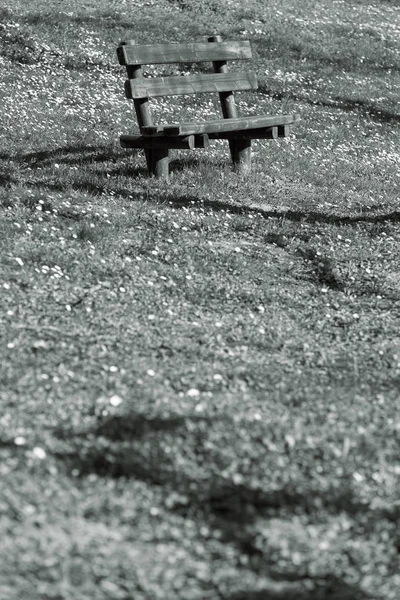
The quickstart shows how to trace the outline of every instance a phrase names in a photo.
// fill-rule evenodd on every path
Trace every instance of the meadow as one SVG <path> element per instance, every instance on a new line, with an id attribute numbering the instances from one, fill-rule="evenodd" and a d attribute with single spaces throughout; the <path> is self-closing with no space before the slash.
<path id="1" fill-rule="evenodd" d="M 399 176 L 400 8 L 391 0 L 139 0 L 2 0 L 0 11 L 0 599 L 10 600 L 397 600 L 400 596 L 400 418 L 400 244 Z M 143 153 L 121 149 L 118 135 L 135 132 L 136 122 L 124 93 L 125 70 L 118 65 L 115 49 L 121 40 L 134 39 L 139 43 L 202 40 L 215 33 L 227 40 L 250 39 L 261 89 L 236 96 L 241 114 L 297 112 L 301 117 L 289 138 L 254 142 L 253 170 L 248 178 L 232 172 L 226 143 L 216 141 L 208 150 L 173 151 L 170 182 L 147 177 Z M 218 104 L 201 97 L 156 100 L 153 114 L 161 122 L 211 117 Z"/>

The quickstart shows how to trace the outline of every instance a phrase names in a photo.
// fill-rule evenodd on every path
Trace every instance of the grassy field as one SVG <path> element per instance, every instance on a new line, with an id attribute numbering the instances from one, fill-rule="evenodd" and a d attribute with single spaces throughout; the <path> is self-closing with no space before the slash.
<path id="1" fill-rule="evenodd" d="M 147 0 L 2 0 L 0 11 L 0 336 L 0 599 L 13 600 L 397 600 L 400 596 L 400 418 L 400 248 L 399 173 L 400 11 L 395 1 L 335 0 Z M 226 144 L 217 143 L 205 151 L 173 153 L 170 184 L 146 176 L 144 155 L 120 149 L 118 135 L 136 130 L 131 105 L 123 95 L 124 69 L 118 65 L 114 48 L 125 38 L 143 43 L 196 40 L 218 33 L 226 39 L 250 39 L 261 92 L 237 96 L 241 114 L 296 112 L 303 118 L 287 140 L 254 142 L 253 172 L 248 179 L 232 173 Z M 172 99 L 154 103 L 157 122 L 209 117 L 217 106 L 204 99 Z"/>

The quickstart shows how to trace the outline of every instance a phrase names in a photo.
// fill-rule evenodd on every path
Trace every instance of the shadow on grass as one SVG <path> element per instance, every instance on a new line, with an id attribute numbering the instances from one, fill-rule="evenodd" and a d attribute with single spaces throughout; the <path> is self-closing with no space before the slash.
<path id="1" fill-rule="evenodd" d="M 358 112 L 363 116 L 382 123 L 400 123 L 400 114 L 396 112 L 380 108 L 372 103 L 361 100 L 357 100 L 339 96 L 334 96 L 328 100 L 313 100 L 304 95 L 291 93 L 287 91 L 283 92 L 278 92 L 271 90 L 266 86 L 261 85 L 258 89 L 258 92 L 265 94 L 276 100 L 283 101 L 294 100 L 292 101 L 301 102 L 315 106 L 321 106 L 329 108 L 335 108 L 347 113 L 352 112 Z"/>
<path id="2" fill-rule="evenodd" d="M 101 146 L 79 144 L 77 145 L 69 145 L 48 150 L 42 150 L 24 154 L 0 152 L 0 160 L 8 161 L 22 166 L 28 167 L 33 171 L 54 165 L 55 163 L 67 165 L 80 165 L 100 163 L 107 163 L 107 174 L 130 177 L 136 177 L 147 174 L 147 168 L 133 165 L 134 164 L 122 165 L 118 164 L 115 168 L 110 168 L 110 164 L 117 164 L 120 159 L 131 157 L 135 151 L 128 151 L 105 145 Z M 28 185 L 59 191 L 69 189 L 84 190 L 94 195 L 102 194 L 106 188 L 100 184 L 93 183 L 93 174 L 86 173 L 88 177 L 88 181 L 75 182 L 67 178 L 64 184 L 60 178 L 58 183 L 42 181 L 28 182 Z M 130 196 L 131 192 L 124 194 L 123 190 L 119 189 L 117 194 Z M 0 186 L 3 185 L 0 175 Z"/>
<path id="3" fill-rule="evenodd" d="M 221 596 L 221 600 L 368 600 L 369 596 L 356 587 L 339 580 L 333 579 L 317 585 L 312 591 L 302 590 L 297 590 L 289 591 L 286 589 L 281 592 L 272 591 L 268 589 L 264 589 L 253 591 L 236 592 L 228 596 Z"/>
<path id="4" fill-rule="evenodd" d="M 226 519 L 232 519 L 238 522 L 250 523 L 260 514 L 282 508 L 300 507 L 308 513 L 322 504 L 334 513 L 343 511 L 353 514 L 365 510 L 367 506 L 355 500 L 352 489 L 344 484 L 342 489 L 330 489 L 323 492 L 306 489 L 299 491 L 288 485 L 278 490 L 268 491 L 259 488 L 253 489 L 241 484 L 235 484 L 222 477 L 216 476 L 196 487 L 196 479 L 176 468 L 174 455 L 171 449 L 177 438 L 187 441 L 187 447 L 193 450 L 196 456 L 205 450 L 210 428 L 217 425 L 227 429 L 234 426 L 229 416 L 217 421 L 210 417 L 195 416 L 147 417 L 138 413 L 133 412 L 120 416 L 116 415 L 99 419 L 92 428 L 76 433 L 67 429 L 55 429 L 57 439 L 68 442 L 66 452 L 59 455 L 74 469 L 78 469 L 83 476 L 92 473 L 113 478 L 124 477 L 140 478 L 150 483 L 178 486 L 180 492 L 189 495 L 202 510 Z"/>
<path id="5" fill-rule="evenodd" d="M 33 169 L 48 166 L 55 162 L 63 164 L 82 165 L 87 163 L 106 162 L 116 163 L 120 158 L 126 158 L 143 151 L 139 150 L 116 149 L 114 146 L 106 145 L 99 146 L 79 144 L 77 145 L 69 145 L 48 150 L 43 150 L 22 154 L 0 152 L 0 159 L 15 162 L 22 165 L 26 165 Z M 198 168 L 202 162 L 193 156 L 187 159 L 172 159 L 170 162 L 170 172 L 181 171 L 188 168 Z M 137 175 L 141 174 L 148 175 L 148 170 L 144 167 L 135 168 L 131 166 L 125 167 L 118 166 L 110 172 L 113 175 Z"/>
<path id="6" fill-rule="evenodd" d="M 134 21 L 125 20 L 121 15 L 114 11 L 105 11 L 100 9 L 96 14 L 85 13 L 79 14 L 63 12 L 59 11 L 55 12 L 34 12 L 18 15 L 18 22 L 29 25 L 49 26 L 52 28 L 56 27 L 58 28 L 72 24 L 80 26 L 90 25 L 92 29 L 95 25 L 99 29 L 126 29 L 131 32 L 134 30 Z M 5 8 L 0 8 L 0 19 L 11 21 L 16 18 L 14 12 Z"/>
<path id="7" fill-rule="evenodd" d="M 400 211 L 393 211 L 389 213 L 376 215 L 377 214 L 348 215 L 326 214 L 321 212 L 313 211 L 287 210 L 283 209 L 279 210 L 264 209 L 260 206 L 234 205 L 226 202 L 215 200 L 201 199 L 202 206 L 209 208 L 215 211 L 222 211 L 234 214 L 242 215 L 249 214 L 256 214 L 266 218 L 274 217 L 278 218 L 283 217 L 287 220 L 295 222 L 314 223 L 325 223 L 339 225 L 365 222 L 369 223 L 396 222 L 400 221 Z M 160 202 L 164 203 L 168 201 L 178 208 L 189 206 L 200 202 L 199 198 L 192 196 L 166 196 L 163 198 L 159 193 L 158 197 Z"/>
<path id="8" fill-rule="evenodd" d="M 315 211 L 287 210 L 278 210 L 264 209 L 260 206 L 236 205 L 218 200 L 200 199 L 196 196 L 161 194 L 158 190 L 156 199 L 149 196 L 148 199 L 158 203 L 172 205 L 176 208 L 183 208 L 198 203 L 217 212 L 222 211 L 234 214 L 243 215 L 251 213 L 259 215 L 265 218 L 284 218 L 293 222 L 322 223 L 341 225 L 356 223 L 371 223 L 400 222 L 400 211 L 394 211 L 384 214 L 370 214 L 369 210 L 360 215 L 347 215 L 327 214 Z M 107 145 L 102 146 L 86 145 L 69 145 L 49 150 L 45 150 L 23 154 L 14 154 L 0 151 L 0 159 L 27 165 L 32 169 L 41 168 L 54 162 L 77 165 L 86 163 L 107 162 L 117 163 L 118 159 L 128 157 L 127 150 L 119 151 Z M 87 181 L 48 182 L 44 181 L 30 183 L 29 185 L 59 191 L 70 189 L 85 191 L 94 195 L 100 195 L 111 188 L 109 179 L 107 186 L 92 182 L 94 177 L 88 177 Z M 132 165 L 119 165 L 111 170 L 111 175 L 116 176 L 136 177 L 149 175 L 146 168 Z M 202 162 L 198 158 L 191 157 L 187 159 L 176 159 L 171 161 L 171 171 L 177 171 L 187 168 L 198 168 Z M 114 192 L 123 197 L 132 197 L 132 191 L 119 186 Z M 6 186 L 13 182 L 12 177 L 6 174 L 0 177 L 0 186 Z"/>
<path id="9" fill-rule="evenodd" d="M 236 205 L 218 200 L 200 199 L 194 195 L 174 196 L 167 194 L 162 195 L 158 190 L 156 202 L 161 204 L 170 203 L 176 208 L 184 207 L 198 203 L 217 212 L 222 211 L 240 215 L 252 213 L 268 218 L 274 217 L 278 218 L 282 217 L 293 222 L 322 223 L 341 225 L 366 222 L 371 223 L 400 222 L 400 211 L 394 211 L 384 214 L 371 214 L 369 210 L 360 215 L 347 215 L 327 214 L 315 211 L 285 210 L 275 210 L 267 209 L 257 206 Z M 113 147 L 108 145 L 99 146 L 79 144 L 60 147 L 50 150 L 44 150 L 23 154 L 14 154 L 0 151 L 0 159 L 7 160 L 38 169 L 56 162 L 63 164 L 82 165 L 87 163 L 108 162 L 117 163 L 118 159 L 125 158 L 130 154 L 125 150 L 117 150 Z M 57 191 L 68 189 L 83 190 L 94 195 L 101 195 L 110 187 L 93 182 L 93 177 L 87 181 L 69 181 L 56 183 L 43 181 L 30 184 L 39 187 L 43 187 Z M 116 176 L 136 177 L 149 175 L 146 168 L 132 165 L 119 165 L 111 170 L 111 175 Z M 175 159 L 170 161 L 171 171 L 180 171 L 186 168 L 198 168 L 202 161 L 194 157 L 184 159 Z M 0 175 L 0 187 L 9 185 L 13 180 L 8 174 Z M 121 187 L 114 192 L 123 197 L 132 197 L 131 191 Z"/>
<path id="10" fill-rule="evenodd" d="M 227 430 L 233 421 L 228 417 L 216 421 L 210 417 L 194 416 L 145 417 L 137 412 L 100 419 L 90 428 L 77 432 L 61 428 L 54 432 L 64 450 L 58 450 L 57 457 L 65 463 L 68 471 L 78 471 L 81 477 L 91 474 L 106 478 L 121 478 L 137 479 L 164 489 L 166 498 L 177 497 L 167 504 L 168 509 L 184 517 L 189 516 L 209 525 L 211 529 L 220 531 L 220 542 L 235 546 L 242 556 L 246 556 L 249 568 L 259 575 L 267 575 L 270 579 L 297 587 L 296 593 L 279 593 L 269 590 L 239 592 L 222 598 L 226 600 L 288 600 L 292 598 L 298 600 L 361 600 L 368 598 L 359 589 L 351 587 L 330 574 L 313 579 L 303 568 L 292 574 L 281 570 L 275 559 L 257 545 L 257 522 L 259 518 L 276 518 L 279 510 L 284 508 L 284 515 L 317 512 L 323 508 L 334 514 L 366 512 L 367 507 L 356 501 L 350 488 L 344 485 L 342 492 L 333 489 L 322 492 L 305 488 L 299 490 L 286 486 L 279 490 L 268 491 L 252 488 L 244 484 L 236 485 L 219 474 L 217 462 L 209 465 L 209 474 L 206 478 L 197 458 L 205 455 L 209 429 L 218 425 Z M 313 593 L 304 591 L 303 580 L 314 581 Z"/>
<path id="11" fill-rule="evenodd" d="M 79 144 L 77 145 L 69 145 L 56 148 L 49 150 L 43 150 L 22 154 L 0 152 L 0 159 L 5 160 L 9 160 L 21 164 L 26 164 L 32 168 L 42 168 L 46 163 L 81 164 L 95 162 L 115 161 L 120 158 L 126 157 L 126 151 L 117 150 L 109 145 L 100 146 Z"/>
<path id="12" fill-rule="evenodd" d="M 7 173 L 0 173 L 0 187 L 8 187 L 13 181 L 12 177 Z"/>
<path id="13" fill-rule="evenodd" d="M 382 214 L 371 214 L 371 209 L 366 210 L 363 214 L 349 215 L 328 214 L 316 211 L 309 211 L 278 209 L 265 209 L 260 206 L 237 205 L 217 200 L 211 200 L 187 194 L 181 196 L 161 193 L 157 190 L 157 196 L 148 195 L 147 199 L 157 204 L 168 205 L 177 209 L 199 204 L 216 212 L 222 211 L 237 215 L 256 214 L 267 219 L 284 217 L 286 221 L 309 223 L 323 223 L 337 225 L 348 225 L 362 223 L 368 223 L 377 224 L 389 222 L 395 223 L 400 221 L 400 210 Z M 106 151 L 92 146 L 79 146 L 71 148 L 61 148 L 54 151 L 44 151 L 13 157 L 5 153 L 0 154 L 0 159 L 12 159 L 18 162 L 33 165 L 39 169 L 47 161 L 57 161 L 61 163 L 80 164 L 95 162 L 114 161 L 127 155 L 113 152 L 110 148 Z M 71 190 L 85 191 L 96 196 L 112 190 L 115 194 L 125 198 L 132 198 L 132 191 L 121 186 L 114 188 L 110 187 L 111 180 L 107 180 L 107 185 L 93 182 L 93 176 L 88 176 L 87 180 L 58 182 L 39 181 L 27 182 L 30 186 L 56 191 Z M 112 168 L 111 175 L 116 176 L 136 177 L 143 176 L 148 176 L 147 168 L 131 165 Z M 201 162 L 193 158 L 186 160 L 172 160 L 172 170 L 180 170 L 184 168 L 197 167 Z M 10 176 L 6 175 L 0 179 L 0 188 L 14 182 Z M 68 152 L 82 152 L 83 148 L 89 152 L 88 156 L 69 157 Z"/>

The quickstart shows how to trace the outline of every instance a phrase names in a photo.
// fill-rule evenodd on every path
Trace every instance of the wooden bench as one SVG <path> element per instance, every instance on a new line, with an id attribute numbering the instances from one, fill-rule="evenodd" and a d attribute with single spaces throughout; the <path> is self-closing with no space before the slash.
<path id="1" fill-rule="evenodd" d="M 119 64 L 126 66 L 128 79 L 125 83 L 126 98 L 133 100 L 140 131 L 140 135 L 122 135 L 119 140 L 123 148 L 144 148 L 149 173 L 159 177 L 169 177 L 169 149 L 183 149 L 206 148 L 210 139 L 225 139 L 229 141 L 231 155 L 234 167 L 242 172 L 249 172 L 251 168 L 251 139 L 274 139 L 287 136 L 291 124 L 299 120 L 299 116 L 295 114 L 280 114 L 239 117 L 234 98 L 234 91 L 256 90 L 258 86 L 256 73 L 252 72 L 240 72 L 228 71 L 227 62 L 250 59 L 252 55 L 249 41 L 222 42 L 220 36 L 212 36 L 207 42 L 145 45 L 136 45 L 134 41 L 122 42 L 117 49 Z M 218 92 L 223 118 L 206 121 L 187 122 L 159 125 L 154 124 L 148 98 L 164 96 L 180 95 L 207 92 Z M 181 63 L 191 64 L 212 61 L 213 72 L 169 77 L 143 77 L 142 65 Z"/>

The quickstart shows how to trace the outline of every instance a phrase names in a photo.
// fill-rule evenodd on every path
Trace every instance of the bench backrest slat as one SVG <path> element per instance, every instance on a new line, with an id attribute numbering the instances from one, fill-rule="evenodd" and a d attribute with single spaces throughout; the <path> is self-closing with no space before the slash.
<path id="1" fill-rule="evenodd" d="M 208 92 L 220 92 L 252 90 L 258 88 L 257 75 L 253 72 L 229 72 L 227 73 L 198 74 L 196 75 L 153 78 L 130 79 L 125 82 L 125 89 L 127 98 L 133 99 Z"/>
<path id="2" fill-rule="evenodd" d="M 119 46 L 117 51 L 118 55 L 119 63 L 126 66 L 139 64 L 143 65 L 154 64 L 183 63 L 196 63 L 210 61 L 245 60 L 252 58 L 251 48 L 249 41 L 235 41 L 233 42 L 212 42 L 181 44 L 166 44 L 140 45 L 128 44 Z"/>

